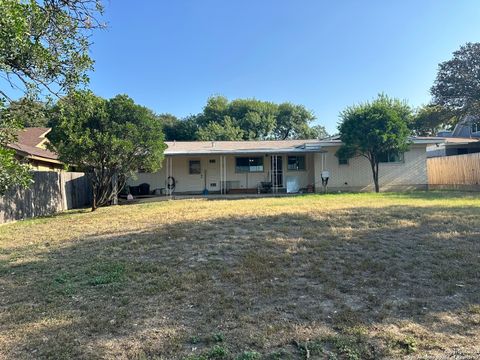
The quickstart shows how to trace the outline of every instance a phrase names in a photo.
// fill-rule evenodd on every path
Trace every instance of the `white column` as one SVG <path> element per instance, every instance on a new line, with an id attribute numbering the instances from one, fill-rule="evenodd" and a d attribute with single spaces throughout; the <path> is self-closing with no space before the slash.
<path id="1" fill-rule="evenodd" d="M 219 159 L 220 163 L 219 166 L 220 176 L 220 194 L 223 194 L 223 157 L 221 154 Z"/>
<path id="2" fill-rule="evenodd" d="M 164 162 L 165 170 L 165 195 L 168 196 L 168 190 L 169 192 L 168 185 L 168 179 L 169 173 L 168 175 L 169 170 L 168 163 L 169 163 L 169 159 L 167 155 L 165 158 L 165 164 Z"/>
<path id="3" fill-rule="evenodd" d="M 225 154 L 223 157 L 223 163 L 224 161 L 223 167 L 224 175 L 223 177 L 225 185 L 224 188 L 224 194 L 227 194 L 227 161 L 227 157 Z"/>

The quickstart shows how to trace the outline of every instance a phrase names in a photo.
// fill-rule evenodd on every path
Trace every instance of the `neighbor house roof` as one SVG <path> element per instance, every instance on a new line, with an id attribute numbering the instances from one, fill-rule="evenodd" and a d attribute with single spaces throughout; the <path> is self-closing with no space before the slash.
<path id="1" fill-rule="evenodd" d="M 446 138 L 445 139 L 445 145 L 462 145 L 474 143 L 480 143 L 480 138 L 472 138 L 452 137 L 448 137 Z"/>
<path id="2" fill-rule="evenodd" d="M 174 141 L 166 142 L 167 148 L 165 152 L 166 155 L 196 155 L 219 154 L 235 154 L 272 153 L 319 152 L 326 151 L 321 148 L 340 146 L 342 143 L 339 137 L 336 136 L 320 140 L 316 139 L 304 140 L 271 140 L 249 141 L 190 141 L 186 142 L 182 141 Z M 411 140 L 414 144 L 433 144 L 443 142 L 444 138 L 422 137 L 412 137 Z"/>
<path id="3" fill-rule="evenodd" d="M 51 130 L 50 128 L 36 127 L 32 127 L 30 128 L 24 128 L 17 133 L 17 140 L 14 144 L 9 144 L 8 147 L 15 150 L 19 155 L 27 158 L 45 161 L 55 163 L 61 163 L 58 159 L 58 155 L 50 150 L 46 149 L 46 144 L 49 140 L 45 137 Z"/>

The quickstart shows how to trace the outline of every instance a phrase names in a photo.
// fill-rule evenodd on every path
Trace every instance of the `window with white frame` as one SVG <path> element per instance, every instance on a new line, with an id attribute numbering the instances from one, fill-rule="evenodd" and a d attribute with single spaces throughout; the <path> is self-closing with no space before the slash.
<path id="1" fill-rule="evenodd" d="M 288 156 L 287 161 L 287 169 L 290 171 L 304 171 L 306 168 L 306 163 L 304 154 L 299 156 Z"/>
<path id="2" fill-rule="evenodd" d="M 200 160 L 189 160 L 189 173 L 190 175 L 194 175 L 201 174 L 201 164 Z"/>
<path id="3" fill-rule="evenodd" d="M 236 165 L 235 170 L 237 173 L 258 172 L 264 172 L 263 157 L 237 157 L 236 160 Z"/>

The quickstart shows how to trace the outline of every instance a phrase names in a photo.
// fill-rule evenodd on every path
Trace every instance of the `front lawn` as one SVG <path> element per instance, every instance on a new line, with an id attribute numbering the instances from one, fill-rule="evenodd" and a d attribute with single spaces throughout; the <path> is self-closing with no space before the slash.
<path id="1" fill-rule="evenodd" d="M 183 200 L 103 208 L 94 213 L 82 211 L 0 226 L 0 358 L 177 359 L 372 359 L 390 357 L 428 358 L 449 357 L 477 359 L 480 355 L 480 201 L 478 195 L 452 192 L 419 192 L 408 194 L 341 194 L 241 200 Z"/>

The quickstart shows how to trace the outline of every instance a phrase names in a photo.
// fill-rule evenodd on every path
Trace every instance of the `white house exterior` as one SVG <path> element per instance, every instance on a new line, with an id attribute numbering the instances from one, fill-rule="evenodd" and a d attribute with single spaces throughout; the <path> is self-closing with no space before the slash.
<path id="1" fill-rule="evenodd" d="M 271 192 L 323 192 L 321 175 L 323 170 L 329 172 L 328 190 L 333 191 L 367 191 L 373 189 L 372 171 L 368 160 L 362 157 L 356 157 L 346 161 L 336 157 L 335 152 L 342 145 L 339 139 L 321 140 L 244 141 L 172 142 L 168 142 L 162 167 L 157 173 L 138 173 L 136 177 L 129 180 L 128 186 L 137 186 L 145 183 L 149 184 L 151 193 L 162 194 L 210 194 L 253 193 L 263 191 L 269 188 Z M 379 167 L 379 178 L 381 190 L 427 189 L 426 146 L 442 142 L 441 138 L 412 138 L 410 149 L 403 154 L 388 154 Z"/>

